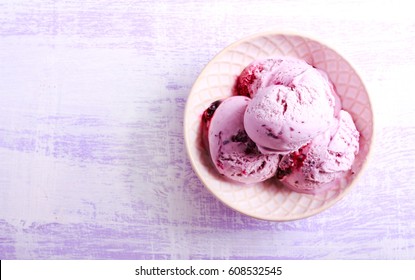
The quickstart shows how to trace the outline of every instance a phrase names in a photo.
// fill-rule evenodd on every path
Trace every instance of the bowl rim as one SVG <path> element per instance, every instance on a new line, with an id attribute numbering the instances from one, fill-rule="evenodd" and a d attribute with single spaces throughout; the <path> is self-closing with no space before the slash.
<path id="1" fill-rule="evenodd" d="M 359 79 L 362 86 L 368 97 L 372 127 L 371 128 L 371 137 L 368 143 L 368 148 L 366 156 L 362 161 L 359 173 L 355 176 L 350 184 L 333 199 L 312 211 L 305 214 L 301 214 L 291 215 L 287 218 L 282 217 L 278 217 L 274 219 L 270 218 L 266 218 L 256 214 L 250 213 L 227 203 L 220 196 L 216 195 L 208 185 L 203 176 L 201 176 L 196 165 L 196 160 L 189 149 L 191 145 L 187 129 L 189 121 L 187 117 L 189 114 L 190 106 L 187 98 L 184 113 L 183 129 L 186 152 L 194 172 L 207 190 L 217 199 L 227 207 L 244 215 L 260 220 L 274 222 L 288 222 L 308 218 L 316 215 L 328 209 L 344 198 L 355 186 L 367 168 L 368 163 L 372 155 L 373 146 L 375 134 L 376 123 L 374 119 L 374 111 L 371 97 L 366 85 L 361 77 L 360 72 L 351 62 L 329 45 L 318 40 L 311 36 L 301 34 L 297 32 L 291 31 L 268 30 L 268 31 L 259 32 L 243 37 L 228 45 L 215 54 L 202 69 L 193 83 L 188 95 L 189 97 L 201 80 L 207 70 L 215 61 L 219 57 L 231 49 L 245 42 L 248 42 L 259 37 L 275 35 L 288 36 L 296 36 L 316 42 L 334 52 L 346 62 L 347 62 Z"/>

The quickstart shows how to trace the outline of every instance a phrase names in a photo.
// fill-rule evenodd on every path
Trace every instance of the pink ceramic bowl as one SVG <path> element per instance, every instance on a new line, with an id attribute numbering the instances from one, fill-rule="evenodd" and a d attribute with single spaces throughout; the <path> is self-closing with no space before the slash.
<path id="1" fill-rule="evenodd" d="M 352 187 L 361 173 L 369 152 L 372 141 L 373 129 L 373 117 L 371 104 L 365 87 L 359 76 L 350 64 L 334 50 L 315 40 L 298 35 L 275 33 L 264 33 L 245 38 L 227 47 L 209 62 L 195 82 L 188 98 L 185 111 L 184 124 L 184 133 L 187 152 L 194 170 L 202 182 L 211 192 L 215 196 L 225 204 L 239 212 L 260 219 L 274 221 L 287 221 L 305 218 L 316 214 L 332 206 L 343 197 Z M 225 179 L 217 172 L 210 159 L 208 152 L 203 148 L 200 134 L 201 118 L 202 113 L 212 102 L 232 95 L 232 89 L 236 78 L 247 65 L 257 59 L 282 55 L 299 58 L 326 72 L 333 83 L 341 99 L 343 108 L 351 114 L 360 133 L 360 150 L 352 168 L 354 175 L 345 175 L 336 187 L 325 192 L 315 195 L 297 193 L 285 188 L 276 180 L 270 180 L 260 183 L 246 185 L 235 183 Z"/>

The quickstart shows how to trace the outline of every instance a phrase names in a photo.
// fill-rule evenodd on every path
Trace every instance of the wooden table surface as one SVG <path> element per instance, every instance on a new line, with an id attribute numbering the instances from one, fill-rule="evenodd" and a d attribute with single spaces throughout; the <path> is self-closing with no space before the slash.
<path id="1" fill-rule="evenodd" d="M 415 126 L 414 91 L 411 85 L 415 78 L 415 22 L 409 2 L 389 1 L 161 1 L 103 0 L 73 1 L 29 1 L 1 0 L 0 5 L 0 259 L 327 259 L 415 259 Z M 191 168 L 183 143 L 183 112 L 191 86 L 206 63 L 220 50 L 236 40 L 251 34 L 268 30 L 291 31 L 315 38 L 337 50 L 355 66 L 367 86 L 374 106 L 376 130 L 371 159 L 362 177 L 350 193 L 332 208 L 308 219 L 282 223 L 262 221 L 247 217 L 228 208 L 214 198 L 203 186 Z"/>

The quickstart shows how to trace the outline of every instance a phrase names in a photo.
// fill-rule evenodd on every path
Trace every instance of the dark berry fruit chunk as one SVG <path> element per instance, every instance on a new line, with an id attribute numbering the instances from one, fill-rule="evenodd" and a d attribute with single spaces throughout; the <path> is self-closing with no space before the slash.
<path id="1" fill-rule="evenodd" d="M 246 130 L 239 130 L 237 134 L 232 136 L 231 139 L 232 142 L 236 142 L 245 143 L 249 140 L 249 138 L 246 132 L 244 131 Z"/>
<path id="2" fill-rule="evenodd" d="M 249 140 L 246 146 L 245 153 L 248 154 L 252 154 L 256 152 L 257 151 L 257 147 L 255 143 L 251 140 L 249 138 Z"/>
<path id="3" fill-rule="evenodd" d="M 218 101 L 213 102 L 204 112 L 202 117 L 204 122 L 206 122 L 210 121 L 214 114 L 214 113 L 219 106 L 222 101 L 220 100 L 216 100 Z"/>
<path id="4" fill-rule="evenodd" d="M 292 169 L 290 168 L 284 169 L 278 168 L 276 176 L 278 177 L 276 178 L 280 180 L 282 179 L 287 175 L 291 174 L 292 173 Z"/>

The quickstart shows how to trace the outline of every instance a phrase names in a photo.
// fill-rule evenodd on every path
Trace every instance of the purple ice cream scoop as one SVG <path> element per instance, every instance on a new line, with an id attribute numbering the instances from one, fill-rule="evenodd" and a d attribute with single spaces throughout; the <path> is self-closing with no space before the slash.
<path id="1" fill-rule="evenodd" d="M 271 155 L 263 154 L 259 151 L 257 146 L 248 136 L 245 130 L 243 121 L 246 108 L 251 99 L 243 96 L 233 96 L 225 99 L 215 107 L 214 113 L 205 111 L 204 117 L 208 116 L 210 119 L 208 122 L 208 141 L 211 158 L 219 173 L 227 177 L 236 181 L 249 184 L 263 181 L 275 175 L 278 166 L 279 156 L 275 154 Z"/>
<path id="2" fill-rule="evenodd" d="M 325 190 L 329 188 L 333 185 L 343 172 L 350 170 L 359 149 L 359 134 L 349 113 L 341 109 L 338 118 L 333 126 L 329 130 L 313 139 L 312 142 L 304 146 L 295 152 L 285 155 L 280 161 L 277 176 L 283 183 L 287 187 L 297 192 L 314 194 Z"/>

